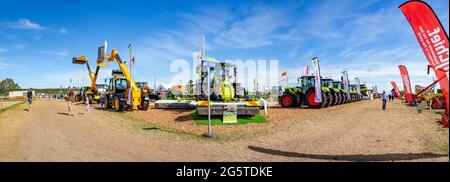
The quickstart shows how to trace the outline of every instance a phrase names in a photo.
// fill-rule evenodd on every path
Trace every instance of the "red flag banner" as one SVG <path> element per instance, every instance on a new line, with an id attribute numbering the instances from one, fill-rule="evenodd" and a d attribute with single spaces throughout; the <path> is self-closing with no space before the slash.
<path id="1" fill-rule="evenodd" d="M 394 89 L 396 96 L 398 99 L 402 99 L 402 97 L 400 91 L 397 86 L 396 82 L 392 81 L 391 82 L 391 83 Z"/>
<path id="2" fill-rule="evenodd" d="M 447 35 L 436 15 L 429 5 L 421 1 L 408 1 L 399 7 L 409 22 L 421 47 L 431 66 L 433 68 L 443 92 L 446 104 L 446 114 L 449 115 L 449 43 Z"/>
<path id="3" fill-rule="evenodd" d="M 404 89 L 404 93 L 406 101 L 407 102 L 411 102 L 412 100 L 412 91 L 411 87 L 410 80 L 407 69 L 404 65 L 399 65 L 400 72 L 402 77 Z"/>

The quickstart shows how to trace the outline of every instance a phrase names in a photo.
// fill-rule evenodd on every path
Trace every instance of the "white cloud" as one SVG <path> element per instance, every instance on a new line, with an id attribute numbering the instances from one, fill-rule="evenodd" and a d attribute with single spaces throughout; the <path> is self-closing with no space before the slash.
<path id="1" fill-rule="evenodd" d="M 240 16 L 246 17 L 242 19 L 235 17 L 236 21 L 231 23 L 228 29 L 223 30 L 218 36 L 215 40 L 215 42 L 222 46 L 237 48 L 245 48 L 243 49 L 254 48 L 264 46 L 272 45 L 274 40 L 283 35 L 279 31 L 279 29 L 288 25 L 288 17 L 286 13 L 283 9 L 274 8 L 272 7 L 257 6 L 255 7 L 249 8 L 245 14 Z"/>
<path id="2" fill-rule="evenodd" d="M 63 27 L 59 29 L 59 33 L 63 34 L 67 34 L 70 32 L 64 27 Z"/>
<path id="3" fill-rule="evenodd" d="M 6 52 L 8 50 L 6 49 L 0 48 L 0 52 Z"/>
<path id="4" fill-rule="evenodd" d="M 20 43 L 19 44 L 15 44 L 11 46 L 13 47 L 20 50 L 24 49 L 27 45 L 28 44 Z"/>
<path id="5" fill-rule="evenodd" d="M 0 23 L 0 25 L 1 25 L 8 28 L 19 29 L 39 30 L 45 29 L 42 26 L 28 19 L 19 19 L 18 21 L 14 22 L 6 22 Z"/>
<path id="6" fill-rule="evenodd" d="M 38 51 L 39 53 L 46 54 L 50 55 L 64 58 L 68 56 L 69 51 L 67 50 L 63 50 L 61 51 Z"/>

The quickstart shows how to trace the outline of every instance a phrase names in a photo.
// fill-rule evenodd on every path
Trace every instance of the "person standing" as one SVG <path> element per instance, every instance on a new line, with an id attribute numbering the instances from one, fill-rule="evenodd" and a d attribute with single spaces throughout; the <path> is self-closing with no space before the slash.
<path id="1" fill-rule="evenodd" d="M 91 114 L 89 100 L 87 96 L 88 95 L 85 95 L 84 100 L 85 111 L 84 115 L 90 115 Z"/>
<path id="2" fill-rule="evenodd" d="M 421 113 L 423 109 L 421 102 L 420 100 L 417 104 L 417 109 L 418 113 Z"/>
<path id="3" fill-rule="evenodd" d="M 382 101 L 382 110 L 384 111 L 386 108 L 387 97 L 388 97 L 385 91 L 384 90 L 381 97 Z"/>
<path id="4" fill-rule="evenodd" d="M 33 101 L 33 91 L 31 87 L 27 92 L 26 95 L 27 93 L 27 99 L 28 103 L 27 107 L 27 111 L 31 111 L 31 105 Z"/>
<path id="5" fill-rule="evenodd" d="M 107 89 L 106 91 L 101 93 L 100 96 L 100 100 L 101 108 L 106 108 L 104 107 L 105 105 L 105 98 L 108 91 Z"/>
<path id="6" fill-rule="evenodd" d="M 69 87 L 69 90 L 67 96 L 68 94 L 68 113 L 70 116 L 74 116 L 73 112 L 72 111 L 72 104 L 74 103 L 75 99 L 75 95 L 73 90 Z"/>

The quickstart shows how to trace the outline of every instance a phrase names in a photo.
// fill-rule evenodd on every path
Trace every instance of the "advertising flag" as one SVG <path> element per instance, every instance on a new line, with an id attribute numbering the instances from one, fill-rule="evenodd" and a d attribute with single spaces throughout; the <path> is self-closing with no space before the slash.
<path id="1" fill-rule="evenodd" d="M 358 93 L 361 94 L 361 88 L 360 79 L 359 78 L 355 78 L 356 82 L 356 88 Z"/>
<path id="2" fill-rule="evenodd" d="M 304 72 L 304 76 L 308 76 L 309 74 L 309 65 L 306 65 Z"/>
<path id="3" fill-rule="evenodd" d="M 400 72 L 402 77 L 404 89 L 404 93 L 406 102 L 411 102 L 412 100 L 412 91 L 411 87 L 410 80 L 407 69 L 404 65 L 399 65 Z"/>
<path id="4" fill-rule="evenodd" d="M 281 76 L 284 78 L 286 88 L 288 86 L 287 73 L 287 71 L 283 71 L 285 72 L 282 72 Z"/>
<path id="5" fill-rule="evenodd" d="M 312 59 L 312 64 L 314 68 L 315 74 L 315 94 L 315 102 L 322 102 L 322 95 L 321 91 L 322 91 L 321 83 L 321 79 L 319 61 L 317 57 L 316 57 Z"/>
<path id="6" fill-rule="evenodd" d="M 402 99 L 402 97 L 399 89 L 398 88 L 397 84 L 395 83 L 397 82 L 391 81 L 391 85 L 393 86 L 396 96 L 398 99 Z"/>
<path id="7" fill-rule="evenodd" d="M 349 82 L 348 77 L 347 71 L 344 71 L 342 72 L 343 74 L 342 78 L 343 76 L 344 89 L 345 89 L 347 93 L 347 97 L 349 98 L 351 97 L 350 94 Z"/>
<path id="8" fill-rule="evenodd" d="M 448 36 L 436 15 L 429 5 L 421 1 L 408 1 L 399 7 L 410 24 L 418 41 L 424 53 L 435 73 L 443 92 L 446 104 L 446 114 L 449 115 L 449 45 Z"/>

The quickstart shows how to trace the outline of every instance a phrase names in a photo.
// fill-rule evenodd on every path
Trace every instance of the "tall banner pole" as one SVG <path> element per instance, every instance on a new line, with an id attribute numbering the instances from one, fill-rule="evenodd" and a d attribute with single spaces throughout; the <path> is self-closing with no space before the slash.
<path id="1" fill-rule="evenodd" d="M 322 102 L 322 90 L 320 70 L 319 61 L 317 57 L 314 57 L 312 60 L 312 64 L 314 68 L 315 74 L 315 102 Z"/>
<path id="2" fill-rule="evenodd" d="M 361 94 L 361 88 L 360 79 L 359 78 L 355 78 L 356 82 L 356 87 L 358 94 Z"/>
<path id="3" fill-rule="evenodd" d="M 342 73 L 343 75 L 343 79 L 344 87 L 347 93 L 346 93 L 348 98 L 349 98 L 351 97 L 350 92 L 349 83 L 347 71 L 343 71 Z"/>
<path id="4" fill-rule="evenodd" d="M 434 70 L 444 95 L 446 106 L 446 114 L 447 120 L 449 115 L 449 46 L 448 33 L 447 35 L 441 23 L 432 9 L 427 3 L 420 1 L 408 1 L 399 7 L 410 24 L 419 43 L 424 53 L 428 60 L 430 65 Z"/>
<path id="5" fill-rule="evenodd" d="M 131 105 L 132 91 L 132 70 L 133 72 L 132 65 L 131 50 L 131 42 L 128 47 L 129 54 L 130 70 L 130 81 L 129 86 L 130 84 L 129 90 L 127 103 L 129 104 L 127 105 Z"/>
<path id="6" fill-rule="evenodd" d="M 399 67 L 403 83 L 404 89 L 404 93 L 406 102 L 411 102 L 412 100 L 412 91 L 411 87 L 410 80 L 407 69 L 404 65 L 399 65 Z"/>

